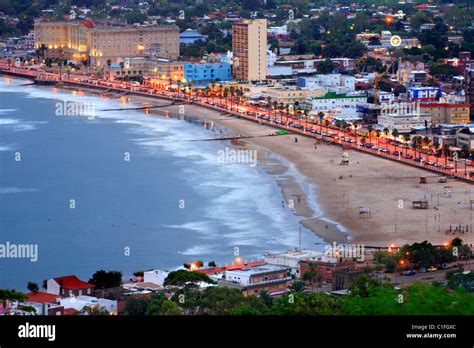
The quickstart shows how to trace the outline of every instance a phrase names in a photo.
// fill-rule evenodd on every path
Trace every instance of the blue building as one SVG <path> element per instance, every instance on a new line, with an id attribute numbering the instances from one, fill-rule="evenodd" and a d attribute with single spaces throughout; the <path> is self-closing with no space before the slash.
<path id="1" fill-rule="evenodd" d="M 186 44 L 184 45 L 192 44 L 197 41 L 201 41 L 206 42 L 207 40 L 207 36 L 203 35 L 198 32 L 191 29 L 186 30 L 180 34 L 180 44 Z"/>
<path id="2" fill-rule="evenodd" d="M 431 87 L 427 86 L 429 87 L 412 87 L 408 88 L 408 92 L 410 99 L 411 100 L 416 101 L 414 100 L 425 101 L 431 101 L 439 99 L 442 95 L 442 91 L 441 88 L 437 87 Z"/>
<path id="3" fill-rule="evenodd" d="M 232 79 L 231 72 L 231 65 L 228 63 L 195 63 L 189 62 L 184 64 L 184 78 L 189 81 L 196 85 L 202 84 L 206 84 L 210 82 L 221 81 L 228 81 Z"/>

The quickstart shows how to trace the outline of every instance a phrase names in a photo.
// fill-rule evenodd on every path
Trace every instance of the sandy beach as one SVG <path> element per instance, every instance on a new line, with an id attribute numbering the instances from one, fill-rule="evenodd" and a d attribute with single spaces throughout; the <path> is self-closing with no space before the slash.
<path id="1" fill-rule="evenodd" d="M 273 177 L 282 190 L 285 200 L 283 204 L 301 218 L 301 223 L 329 243 L 350 241 L 368 246 L 386 246 L 390 244 L 400 245 L 427 240 L 435 244 L 442 244 L 457 236 L 469 243 L 474 243 L 471 203 L 472 195 L 472 185 L 454 180 L 443 183 L 438 182 L 439 176 L 426 171 L 352 150 L 347 151 L 336 145 L 318 144 L 315 150 L 315 139 L 298 135 L 295 143 L 295 135 L 262 137 L 276 131 L 273 127 L 258 124 L 194 105 L 183 105 L 150 110 L 150 116 L 156 115 L 177 117 L 185 115 L 217 123 L 225 127 L 229 136 L 235 135 L 256 137 L 244 140 L 243 146 L 249 146 L 258 150 L 258 164 Z M 169 101 L 136 96 L 126 96 L 128 101 L 138 104 L 146 103 L 154 105 L 169 104 Z M 429 202 L 429 209 L 414 209 L 412 202 L 425 199 Z M 343 152 L 348 152 L 350 165 L 340 165 Z M 290 174 L 292 166 L 305 177 L 302 181 Z M 427 184 L 419 184 L 421 176 L 427 176 Z M 360 207 L 369 213 L 361 214 Z M 317 202 L 317 210 L 311 202 Z"/>

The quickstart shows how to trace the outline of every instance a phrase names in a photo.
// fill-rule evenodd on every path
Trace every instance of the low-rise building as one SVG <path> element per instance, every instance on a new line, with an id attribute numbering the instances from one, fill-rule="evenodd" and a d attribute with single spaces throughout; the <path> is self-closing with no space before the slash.
<path id="1" fill-rule="evenodd" d="M 312 268 L 319 272 L 323 275 L 323 281 L 327 283 L 332 283 L 333 279 L 333 274 L 337 271 L 343 269 L 354 269 L 357 261 L 349 260 L 341 260 L 334 258 L 324 258 L 321 260 L 302 260 L 300 263 L 300 273 L 303 278 L 306 272 L 310 272 Z"/>
<path id="2" fill-rule="evenodd" d="M 434 101 L 440 98 L 442 94 L 441 88 L 437 87 L 412 87 L 408 88 L 408 95 L 410 100 L 413 101 Z"/>
<path id="3" fill-rule="evenodd" d="M 149 81 L 150 85 L 157 87 L 163 88 L 172 84 L 179 82 L 183 82 L 184 78 L 184 67 L 183 62 L 167 59 L 157 59 L 156 64 L 153 70 L 154 70 L 153 76 L 150 76 Z"/>
<path id="4" fill-rule="evenodd" d="M 62 297 L 78 296 L 85 295 L 90 295 L 94 289 L 94 285 L 83 281 L 74 275 L 65 276 L 49 279 L 47 282 L 47 293 L 59 295 Z"/>
<path id="5" fill-rule="evenodd" d="M 145 283 L 152 283 L 158 285 L 162 287 L 164 286 L 164 280 L 168 277 L 169 273 L 170 272 L 156 269 L 155 270 L 145 271 L 144 274 L 144 279 L 143 279 Z"/>
<path id="6" fill-rule="evenodd" d="M 291 270 L 289 267 L 271 264 L 265 264 L 263 265 L 255 266 L 239 269 L 229 270 L 225 270 L 223 279 L 218 279 L 222 282 L 239 285 L 244 295 L 256 295 L 262 290 L 266 290 L 272 295 L 280 294 L 286 291 L 291 280 Z"/>
<path id="7" fill-rule="evenodd" d="M 110 74 L 111 79 L 117 79 L 121 80 L 131 78 L 143 77 L 148 76 L 153 76 L 155 72 L 156 63 L 156 59 L 148 57 L 127 57 L 121 64 L 115 63 L 111 64 L 110 68 Z"/>
<path id="8" fill-rule="evenodd" d="M 312 112 L 316 114 L 320 112 L 329 113 L 331 117 L 342 119 L 355 119 L 359 118 L 358 109 L 362 106 L 367 104 L 367 97 L 364 95 L 338 94 L 334 92 L 327 92 L 324 96 L 316 97 L 308 97 L 305 102 L 310 105 Z"/>
<path id="9" fill-rule="evenodd" d="M 456 142 L 458 147 L 461 148 L 466 147 L 468 151 L 470 151 L 474 149 L 474 127 L 466 127 L 462 129 L 460 129 L 457 133 L 457 137 Z"/>
<path id="10" fill-rule="evenodd" d="M 297 278 L 301 277 L 300 270 L 300 261 L 305 260 L 320 260 L 324 256 L 324 252 L 314 251 L 315 250 L 302 249 L 294 248 L 296 249 L 291 249 L 285 252 L 277 253 L 267 253 L 263 254 L 265 263 L 271 264 L 289 267 L 293 275 Z"/>
<path id="11" fill-rule="evenodd" d="M 37 315 L 64 315 L 64 307 L 59 305 L 60 295 L 51 294 L 46 292 L 41 292 L 31 292 L 26 294 L 27 298 L 23 305 L 34 307 Z"/>
<path id="12" fill-rule="evenodd" d="M 194 84 L 207 84 L 211 82 L 220 81 L 228 81 L 232 80 L 231 71 L 231 65 L 227 63 L 198 63 L 186 62 L 183 64 L 184 70 L 184 79 L 193 83 Z"/>
<path id="13" fill-rule="evenodd" d="M 307 89 L 315 89 L 323 87 L 330 91 L 338 93 L 351 93 L 355 91 L 355 82 L 356 80 L 353 76 L 337 74 L 319 74 L 309 77 L 297 77 L 297 86 Z"/>
<path id="14" fill-rule="evenodd" d="M 307 89 L 303 89 L 296 87 L 268 87 L 264 93 L 266 97 L 270 97 L 272 101 L 275 101 L 279 103 L 289 104 L 293 104 L 296 102 L 304 102 L 310 97 L 320 97 L 324 95 L 326 91 L 324 88 L 316 88 L 312 90 Z"/>
<path id="15" fill-rule="evenodd" d="M 93 297 L 89 296 L 75 296 L 73 297 L 61 298 L 59 301 L 60 305 L 66 309 L 72 308 L 73 309 L 80 312 L 82 310 L 86 307 L 99 307 L 106 310 L 111 314 L 117 314 L 117 300 L 111 300 L 100 298 Z"/>
<path id="16" fill-rule="evenodd" d="M 428 127 L 432 123 L 431 119 L 431 115 L 425 113 L 421 113 L 413 111 L 410 112 L 396 111 L 395 112 L 387 113 L 382 112 L 378 117 L 378 125 L 382 128 L 387 128 L 390 132 L 394 129 L 397 129 L 399 133 L 409 133 L 413 128 L 418 127 Z"/>

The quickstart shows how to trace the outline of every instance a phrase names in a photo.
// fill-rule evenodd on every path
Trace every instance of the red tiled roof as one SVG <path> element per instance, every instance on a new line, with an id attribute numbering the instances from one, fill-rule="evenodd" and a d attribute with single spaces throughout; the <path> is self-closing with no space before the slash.
<path id="1" fill-rule="evenodd" d="M 80 22 L 80 23 L 88 28 L 92 28 L 94 27 L 94 23 L 93 25 L 92 21 L 85 19 L 81 21 Z"/>
<path id="2" fill-rule="evenodd" d="M 25 295 L 27 296 L 29 302 L 42 303 L 52 303 L 56 301 L 60 296 L 57 295 L 44 292 L 31 292 Z"/>
<path id="3" fill-rule="evenodd" d="M 74 315 L 80 312 L 73 308 L 65 308 L 64 311 L 64 315 Z"/>
<path id="4" fill-rule="evenodd" d="M 94 287 L 94 285 L 83 281 L 78 278 L 74 275 L 69 275 L 71 276 L 58 277 L 53 279 L 62 287 L 62 288 L 70 290 L 76 290 L 92 288 Z"/>
<path id="5" fill-rule="evenodd" d="M 468 103 L 420 103 L 420 106 L 425 107 L 446 107 L 453 108 L 466 107 L 470 107 L 470 104 Z"/>

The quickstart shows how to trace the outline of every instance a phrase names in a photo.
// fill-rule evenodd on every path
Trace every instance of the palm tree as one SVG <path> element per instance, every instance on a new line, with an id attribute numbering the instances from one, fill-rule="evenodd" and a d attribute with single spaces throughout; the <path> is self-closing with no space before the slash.
<path id="1" fill-rule="evenodd" d="M 229 89 L 230 88 L 226 87 L 223 90 L 223 95 L 225 99 L 225 103 L 226 107 L 228 105 L 228 101 Z"/>
<path id="2" fill-rule="evenodd" d="M 388 136 L 390 132 L 388 128 L 386 126 L 383 130 L 384 133 L 386 137 Z"/>
<path id="3" fill-rule="evenodd" d="M 373 130 L 373 126 L 372 125 L 368 125 L 367 129 L 368 131 L 369 143 L 371 143 L 371 135 Z"/>
<path id="4" fill-rule="evenodd" d="M 111 66 L 112 62 L 111 59 L 107 59 L 106 63 L 108 68 L 108 79 L 110 82 L 111 70 Z"/>
<path id="5" fill-rule="evenodd" d="M 380 129 L 379 131 L 377 128 L 376 132 L 377 142 L 377 148 L 379 145 L 379 139 L 381 135 Z"/>
<path id="6" fill-rule="evenodd" d="M 445 166 L 447 166 L 447 160 L 449 153 L 449 145 L 445 144 L 443 146 L 443 151 L 445 159 Z"/>
<path id="7" fill-rule="evenodd" d="M 409 147 L 408 142 L 410 139 L 410 135 L 408 133 L 404 133 L 406 134 L 402 134 L 404 135 L 402 136 L 405 142 L 405 147 L 406 151 L 405 155 L 407 155 L 408 145 Z"/>
<path id="8" fill-rule="evenodd" d="M 285 105 L 286 117 L 286 124 L 288 123 L 289 115 L 290 105 L 288 104 Z"/>
<path id="9" fill-rule="evenodd" d="M 342 121 L 341 127 L 342 127 L 344 141 L 346 138 L 346 131 L 350 128 L 350 124 L 345 121 Z"/>
<path id="10" fill-rule="evenodd" d="M 318 288 L 322 283 L 324 278 L 322 273 L 316 269 L 316 264 L 312 262 L 309 263 L 310 268 L 309 270 L 305 272 L 302 279 L 310 282 L 312 293 L 314 290 L 314 283 L 318 284 Z"/>
<path id="11" fill-rule="evenodd" d="M 307 120 L 309 112 L 307 109 L 305 109 L 301 112 L 303 112 L 303 115 L 305 119 L 305 126 L 304 131 L 306 131 L 307 125 Z"/>
<path id="12" fill-rule="evenodd" d="M 395 127 L 392 131 L 392 135 L 395 139 L 395 145 L 394 143 L 395 148 L 395 152 L 397 152 L 397 147 L 398 141 L 396 141 L 396 139 L 399 135 L 399 133 L 397 129 Z"/>
<path id="13" fill-rule="evenodd" d="M 395 139 L 396 138 L 399 136 L 399 132 L 398 129 L 394 128 L 392 131 L 392 135 Z"/>
<path id="14" fill-rule="evenodd" d="M 329 128 L 330 122 L 330 121 L 326 119 L 325 118 L 324 123 L 326 127 L 326 131 L 327 133 Z"/>
<path id="15" fill-rule="evenodd" d="M 270 118 L 271 114 L 271 107 L 272 103 L 271 105 L 272 98 L 268 96 L 266 99 L 267 99 L 268 107 L 268 115 Z"/>
<path id="16" fill-rule="evenodd" d="M 324 114 L 321 110 L 318 114 L 319 120 L 320 129 L 321 133 L 321 138 L 322 136 L 322 127 L 324 118 Z"/>
<path id="17" fill-rule="evenodd" d="M 276 120 L 278 105 L 279 105 L 278 101 L 274 100 L 276 101 L 273 101 L 272 105 L 274 113 L 274 116 Z"/>
<path id="18" fill-rule="evenodd" d="M 359 125 L 359 121 L 355 120 L 352 124 L 354 128 L 355 142 L 356 145 L 357 143 L 357 126 Z"/>
<path id="19" fill-rule="evenodd" d="M 233 99 L 235 95 L 235 88 L 234 86 L 230 86 L 229 90 L 230 92 L 231 109 L 232 112 L 233 109 Z"/>

